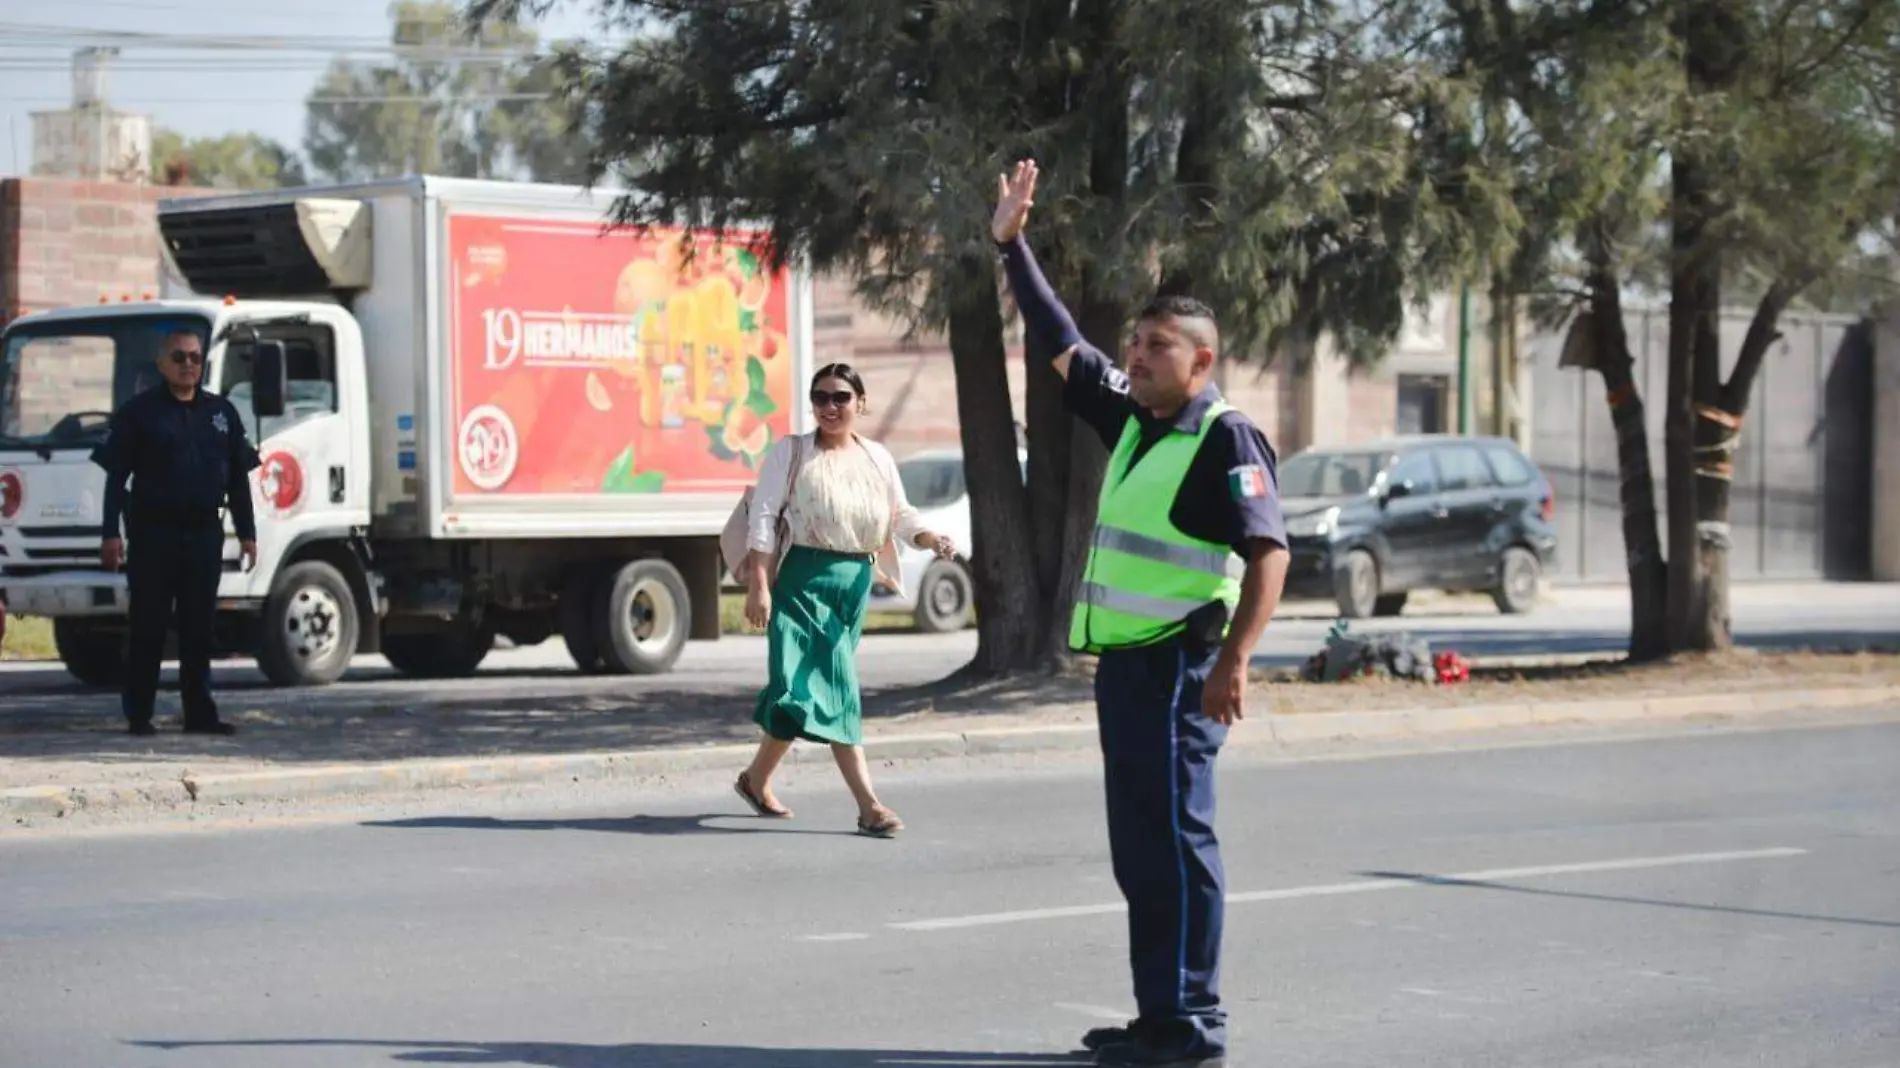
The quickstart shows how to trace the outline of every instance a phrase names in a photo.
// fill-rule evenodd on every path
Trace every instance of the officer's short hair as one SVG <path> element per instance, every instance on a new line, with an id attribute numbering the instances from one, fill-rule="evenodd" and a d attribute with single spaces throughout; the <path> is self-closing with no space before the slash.
<path id="1" fill-rule="evenodd" d="M 168 353 L 174 340 L 181 337 L 188 337 L 203 343 L 200 332 L 186 326 L 180 325 L 166 329 L 161 335 L 160 353 L 161 357 Z"/>
<path id="2" fill-rule="evenodd" d="M 1213 311 L 1202 301 L 1187 295 L 1158 295 L 1146 303 L 1137 314 L 1136 322 L 1164 319 L 1176 319 L 1197 343 L 1212 349 L 1218 345 L 1218 328 Z"/>

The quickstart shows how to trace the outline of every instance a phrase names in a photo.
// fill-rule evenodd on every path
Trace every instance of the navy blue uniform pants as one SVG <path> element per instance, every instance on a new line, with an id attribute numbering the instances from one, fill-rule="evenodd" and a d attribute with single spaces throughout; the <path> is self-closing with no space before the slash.
<path id="1" fill-rule="evenodd" d="M 183 718 L 187 724 L 211 724 L 219 720 L 210 685 L 210 656 L 224 538 L 221 523 L 185 524 L 146 522 L 132 527 L 127 562 L 130 631 L 126 680 L 122 695 L 123 712 L 129 723 L 149 723 L 153 718 L 157 687 L 168 628 L 176 626 Z"/>
<path id="2" fill-rule="evenodd" d="M 1224 912 L 1224 874 L 1215 831 L 1215 760 L 1228 728 L 1202 714 L 1202 692 L 1218 650 L 1191 648 L 1178 641 L 1151 647 L 1105 652 L 1098 660 L 1095 689 L 1105 773 L 1108 826 L 1114 874 L 1127 903 L 1134 990 L 1141 1025 L 1174 1034 L 1183 1044 L 1225 1048 L 1225 1016 L 1219 997 L 1219 964 Z"/>

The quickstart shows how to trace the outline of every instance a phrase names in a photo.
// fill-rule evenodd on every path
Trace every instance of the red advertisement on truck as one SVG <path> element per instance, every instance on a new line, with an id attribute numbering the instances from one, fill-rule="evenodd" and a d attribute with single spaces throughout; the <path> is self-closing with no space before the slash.
<path id="1" fill-rule="evenodd" d="M 769 272 L 747 248 L 750 234 L 604 232 L 595 224 L 452 214 L 447 223 L 447 320 L 452 351 L 452 404 L 449 424 L 456 496 L 648 493 L 732 493 L 751 485 L 766 449 L 790 430 L 795 388 L 789 338 L 790 278 L 788 271 Z M 689 259 L 682 250 L 690 239 L 697 250 Z"/>

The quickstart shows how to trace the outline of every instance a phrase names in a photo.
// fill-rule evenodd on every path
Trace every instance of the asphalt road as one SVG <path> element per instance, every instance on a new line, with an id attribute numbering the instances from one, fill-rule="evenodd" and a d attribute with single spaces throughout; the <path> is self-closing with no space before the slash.
<path id="1" fill-rule="evenodd" d="M 763 638 L 736 636 L 690 645 L 672 675 L 651 678 L 593 677 L 577 675 L 559 639 L 528 649 L 497 650 L 472 679 L 416 682 L 396 675 L 380 657 L 360 657 L 345 681 L 331 687 L 274 693 L 300 705 L 348 707 L 366 702 L 415 701 L 433 695 L 506 699 L 545 695 L 551 699 L 604 692 L 634 694 L 644 689 L 713 693 L 756 689 L 764 680 Z M 1358 631 L 1404 630 L 1469 656 L 1617 654 L 1625 647 L 1628 633 L 1627 594 L 1619 588 L 1574 588 L 1555 591 L 1547 604 L 1528 616 L 1503 616 L 1484 599 L 1442 600 L 1411 609 L 1401 618 L 1354 624 Z M 1900 644 L 1900 585 L 1792 583 L 1737 586 L 1735 593 L 1735 630 L 1739 643 L 1760 646 Z M 866 687 L 892 687 L 936 681 L 967 663 L 977 644 L 974 630 L 952 635 L 876 634 L 867 636 L 860 659 L 861 676 Z M 45 709 L 47 697 L 62 697 L 74 712 L 113 708 L 112 694 L 89 693 L 56 665 L 35 666 L 0 664 L 0 714 L 11 708 Z M 1273 623 L 1256 652 L 1257 662 L 1270 666 L 1297 666 L 1322 645 L 1332 620 L 1326 606 L 1295 602 Z M 225 691 L 264 690 L 263 679 L 247 661 L 227 661 L 215 668 L 216 686 Z"/>
<path id="2" fill-rule="evenodd" d="M 1108 868 L 1098 771 L 1086 754 L 1058 762 L 883 768 L 881 790 L 911 823 L 906 837 L 886 843 L 845 835 L 851 811 L 834 776 L 808 771 L 783 785 L 800 818 L 789 825 L 746 819 L 718 780 L 598 798 L 575 810 L 531 811 L 468 800 L 456 811 L 215 830 L 0 837 L 0 1066 L 188 1068 L 480 1064 L 586 1068 L 863 1068 L 874 1065 L 1061 1064 L 1081 1029 L 1129 1011 L 1123 926 Z M 1900 721 L 1769 732 L 1734 732 L 1290 762 L 1231 754 L 1222 769 L 1222 823 L 1230 892 L 1225 983 L 1236 1065 L 1564 1068 L 1892 1068 L 1900 1052 Z"/>

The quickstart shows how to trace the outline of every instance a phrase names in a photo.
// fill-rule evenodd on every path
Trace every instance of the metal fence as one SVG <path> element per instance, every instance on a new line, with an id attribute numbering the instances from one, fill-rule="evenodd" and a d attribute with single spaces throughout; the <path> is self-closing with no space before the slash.
<path id="1" fill-rule="evenodd" d="M 1868 575 L 1872 494 L 1873 332 L 1867 323 L 1844 316 L 1787 314 L 1755 385 L 1736 454 L 1730 519 L 1734 541 L 1729 568 L 1735 579 L 1860 579 Z M 1526 348 L 1531 380 L 1531 454 L 1554 483 L 1561 558 L 1552 580 L 1576 582 L 1614 581 L 1626 578 L 1615 441 L 1600 375 L 1556 366 L 1563 335 L 1539 333 Z M 1662 426 L 1667 372 L 1667 311 L 1662 309 L 1627 309 L 1626 322 L 1646 411 L 1659 510 L 1664 512 Z M 1723 374 L 1730 373 L 1753 309 L 1732 309 L 1721 317 Z"/>

